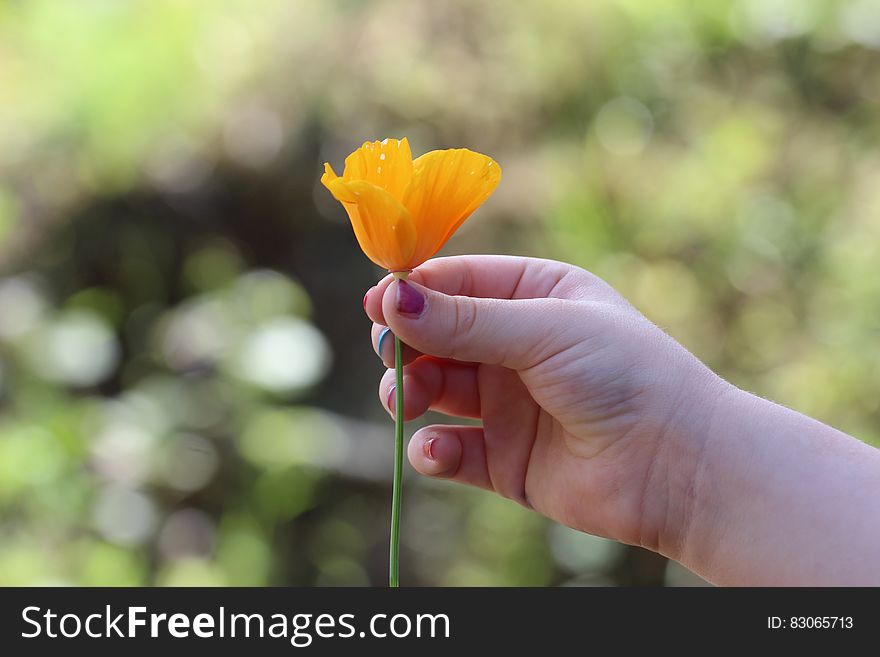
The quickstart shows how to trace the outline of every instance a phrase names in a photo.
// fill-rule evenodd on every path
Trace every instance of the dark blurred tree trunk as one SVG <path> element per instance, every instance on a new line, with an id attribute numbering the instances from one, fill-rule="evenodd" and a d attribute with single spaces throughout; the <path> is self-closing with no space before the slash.
<path id="1" fill-rule="evenodd" d="M 626 546 L 620 558 L 612 569 L 611 576 L 619 586 L 640 586 L 651 587 L 664 585 L 667 562 L 666 558 L 653 552 L 634 546 Z"/>

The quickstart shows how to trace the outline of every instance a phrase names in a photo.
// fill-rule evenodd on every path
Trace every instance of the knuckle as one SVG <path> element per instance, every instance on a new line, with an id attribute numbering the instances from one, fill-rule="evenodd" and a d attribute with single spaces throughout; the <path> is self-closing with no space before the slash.
<path id="1" fill-rule="evenodd" d="M 384 394 L 386 395 L 391 386 L 394 382 L 395 377 L 395 373 L 393 369 L 387 369 L 385 373 L 382 376 L 379 383 L 378 390 L 380 397 Z"/>
<path id="2" fill-rule="evenodd" d="M 466 335 L 472 333 L 477 323 L 477 317 L 478 313 L 476 301 L 468 297 L 462 297 L 456 304 L 456 331 Z"/>
<path id="3" fill-rule="evenodd" d="M 453 321 L 454 333 L 452 342 L 453 346 L 453 359 L 460 352 L 463 345 L 472 339 L 478 319 L 478 307 L 476 302 L 472 299 L 468 297 L 460 297 L 455 300 Z"/>

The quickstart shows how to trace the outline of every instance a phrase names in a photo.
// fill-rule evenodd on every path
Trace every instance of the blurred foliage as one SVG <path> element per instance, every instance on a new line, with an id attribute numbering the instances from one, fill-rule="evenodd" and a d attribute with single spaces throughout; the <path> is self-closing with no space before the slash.
<path id="1" fill-rule="evenodd" d="M 381 367 L 371 351 L 359 297 L 379 274 L 360 254 L 341 210 L 317 183 L 322 161 L 340 159 L 364 139 L 408 135 L 416 151 L 464 145 L 493 155 L 506 171 L 499 191 L 445 251 L 517 253 L 569 260 L 603 275 L 644 312 L 731 381 L 880 444 L 878 247 L 880 243 L 880 6 L 877 0 L 661 0 L 380 2 L 256 0 L 10 0 L 0 4 L 0 558 L 0 584 L 193 584 L 383 584 L 385 576 L 392 426 L 374 398 Z M 444 585 L 689 584 L 697 579 L 656 556 L 561 528 L 490 494 L 409 478 L 405 497 L 403 581 Z"/>

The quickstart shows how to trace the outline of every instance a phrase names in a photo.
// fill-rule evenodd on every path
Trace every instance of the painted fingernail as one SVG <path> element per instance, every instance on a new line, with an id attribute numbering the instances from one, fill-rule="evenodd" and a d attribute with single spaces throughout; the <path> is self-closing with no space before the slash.
<path id="1" fill-rule="evenodd" d="M 434 445 L 437 438 L 431 438 L 423 443 L 423 450 L 425 455 L 429 460 L 433 461 L 437 460 L 434 454 Z"/>
<path id="2" fill-rule="evenodd" d="M 380 333 L 379 337 L 377 341 L 377 353 L 381 359 L 382 357 L 382 352 L 383 342 L 387 336 L 392 335 L 389 327 L 385 327 Z"/>
<path id="3" fill-rule="evenodd" d="M 422 313 L 425 303 L 425 299 L 421 292 L 409 284 L 404 280 L 398 280 L 396 288 L 396 308 L 401 314 L 416 317 Z"/>
<path id="4" fill-rule="evenodd" d="M 396 385 L 392 385 L 389 390 L 387 398 L 387 407 L 389 411 L 395 411 L 396 407 Z"/>
<path id="5" fill-rule="evenodd" d="M 365 294 L 363 298 L 363 307 L 366 312 L 366 308 L 370 291 L 369 289 Z"/>

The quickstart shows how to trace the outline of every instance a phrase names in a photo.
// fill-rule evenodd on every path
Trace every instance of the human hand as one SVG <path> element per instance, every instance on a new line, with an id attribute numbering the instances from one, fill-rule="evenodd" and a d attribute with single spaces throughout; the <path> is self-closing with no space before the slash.
<path id="1" fill-rule="evenodd" d="M 597 277 L 577 267 L 549 260 L 499 256 L 465 256 L 433 259 L 413 271 L 406 283 L 387 276 L 365 295 L 365 311 L 374 322 L 372 336 L 375 349 L 386 325 L 404 341 L 405 419 L 414 419 L 430 409 L 458 417 L 481 418 L 483 427 L 439 425 L 422 428 L 411 439 L 408 454 L 413 467 L 423 474 L 493 490 L 575 529 L 654 549 L 674 558 L 681 549 L 690 511 L 688 502 L 714 402 L 728 385 Z M 379 386 L 380 400 L 394 414 L 394 370 L 388 370 Z M 385 339 L 380 354 L 386 366 L 393 367 L 393 340 Z"/>

